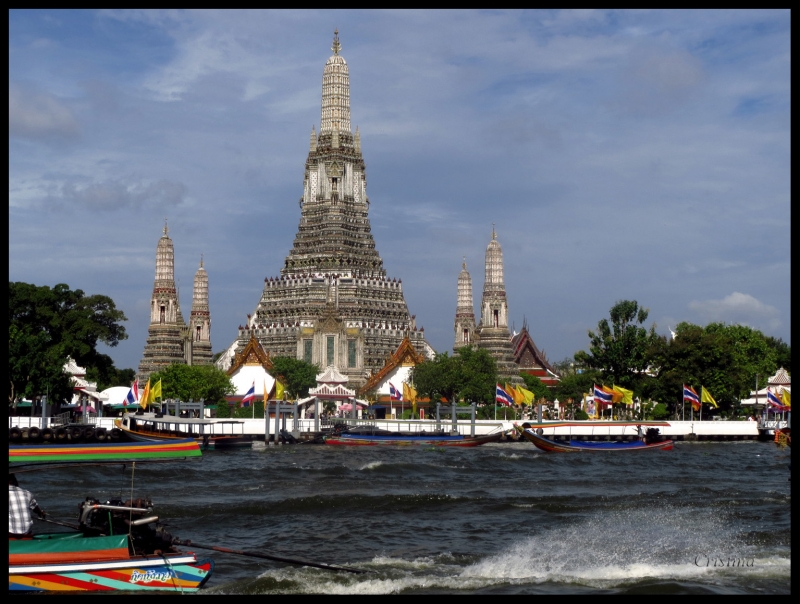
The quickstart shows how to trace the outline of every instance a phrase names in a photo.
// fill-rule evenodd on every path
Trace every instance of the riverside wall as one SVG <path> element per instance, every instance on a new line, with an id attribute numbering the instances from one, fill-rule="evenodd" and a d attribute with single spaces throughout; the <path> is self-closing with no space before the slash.
<path id="1" fill-rule="evenodd" d="M 755 440 L 764 436 L 764 430 L 760 430 L 756 421 L 669 421 L 669 426 L 659 427 L 661 434 L 678 441 L 705 440 Z M 578 425 L 569 427 L 543 428 L 543 435 L 558 440 L 567 440 L 574 437 L 580 440 L 602 440 L 635 439 L 637 434 L 635 426 L 603 426 Z M 216 434 L 244 434 L 263 438 L 266 427 L 264 418 L 248 419 L 236 420 L 242 423 L 231 424 L 231 419 L 205 420 L 212 424 L 204 431 Z M 432 431 L 438 427 L 434 420 L 370 420 L 369 423 L 381 429 L 396 431 Z M 515 422 L 498 420 L 477 420 L 475 424 L 475 435 L 482 435 L 500 431 L 511 431 Z M 285 421 L 286 430 L 307 434 L 319 431 L 322 427 L 312 419 L 298 419 L 296 428 L 290 415 Z M 12 416 L 9 420 L 9 427 L 42 427 L 42 419 L 38 417 Z M 116 418 L 104 417 L 91 420 L 94 426 L 112 429 Z M 463 434 L 470 434 L 472 430 L 470 420 L 457 421 L 457 430 Z M 449 417 L 441 420 L 440 427 L 448 431 L 452 425 Z M 275 432 L 275 421 L 272 417 L 270 424 L 270 433 Z M 46 425 L 50 426 L 50 418 L 46 418 Z M 333 422 L 347 421 L 337 418 Z"/>

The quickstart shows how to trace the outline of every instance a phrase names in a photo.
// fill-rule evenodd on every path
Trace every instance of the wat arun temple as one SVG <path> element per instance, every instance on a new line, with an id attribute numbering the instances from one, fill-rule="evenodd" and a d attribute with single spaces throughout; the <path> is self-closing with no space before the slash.
<path id="1" fill-rule="evenodd" d="M 433 358 L 435 353 L 407 307 L 400 278 L 388 277 L 371 232 L 365 168 L 359 130 L 351 131 L 349 72 L 336 31 L 330 56 L 323 70 L 320 132 L 312 128 L 300 202 L 301 212 L 297 234 L 278 276 L 265 278 L 262 296 L 246 324 L 239 326 L 237 337 L 215 363 L 220 369 L 227 370 L 253 339 L 269 357 L 292 356 L 323 368 L 333 366 L 346 378 L 350 387 L 361 387 L 381 370 L 406 340 L 421 358 Z M 465 267 L 458 279 L 454 350 L 469 343 L 487 349 L 496 360 L 501 379 L 520 383 L 519 371 L 531 367 L 553 373 L 526 330 L 513 336 L 509 332 L 501 249 L 494 230 L 486 254 L 486 276 L 479 324 L 475 326 L 470 277 Z M 137 378 L 143 383 L 149 374 L 170 363 L 210 363 L 208 280 L 203 269 L 196 278 L 192 320 L 187 326 L 181 317 L 172 271 L 174 253 L 166 229 L 158 247 L 150 331 Z"/>
<path id="2" fill-rule="evenodd" d="M 292 356 L 323 367 L 333 365 L 347 378 L 350 386 L 363 384 L 370 374 L 378 371 L 406 337 L 420 354 L 431 358 L 433 351 L 409 311 L 403 294 L 402 281 L 388 276 L 372 235 L 368 214 L 370 203 L 366 190 L 366 173 L 358 129 L 351 131 L 349 73 L 347 63 L 341 55 L 337 32 L 332 47 L 333 53 L 323 70 L 321 118 L 319 133 L 312 129 L 300 203 L 301 213 L 297 235 L 279 276 L 266 278 L 262 296 L 247 324 L 240 327 L 237 340 L 217 364 L 223 369 L 231 363 L 231 353 L 242 351 L 252 336 L 272 356 Z"/>

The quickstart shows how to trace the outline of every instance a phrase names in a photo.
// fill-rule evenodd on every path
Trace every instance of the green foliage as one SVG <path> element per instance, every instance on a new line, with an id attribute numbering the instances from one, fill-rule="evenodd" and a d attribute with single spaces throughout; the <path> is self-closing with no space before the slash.
<path id="1" fill-rule="evenodd" d="M 216 418 L 231 418 L 231 407 L 228 402 L 223 400 L 216 403 Z"/>
<path id="2" fill-rule="evenodd" d="M 97 383 L 97 390 L 102 391 L 110 387 L 119 386 L 128 386 L 133 382 L 136 377 L 136 371 L 130 368 L 122 369 L 118 369 L 112 365 L 104 371 L 96 367 L 87 368 L 86 379 Z"/>
<path id="3" fill-rule="evenodd" d="M 433 360 L 427 360 L 411 369 L 411 377 L 419 396 L 428 397 L 433 401 L 443 397 L 450 401 L 461 399 L 471 402 L 489 402 L 494 400 L 497 380 L 497 373 L 495 361 L 486 350 L 466 346 L 459 349 L 453 357 L 449 356 L 447 352 L 437 354 Z"/>
<path id="4" fill-rule="evenodd" d="M 789 345 L 782 341 L 782 339 L 769 336 L 765 336 L 765 339 L 768 346 L 773 349 L 775 356 L 775 362 L 778 367 L 782 367 L 788 370 L 791 370 L 791 349 Z"/>
<path id="5" fill-rule="evenodd" d="M 128 336 L 120 322 L 127 320 L 123 312 L 117 309 L 110 298 L 100 295 L 86 296 L 82 290 L 71 291 L 66 284 L 58 284 L 52 288 L 19 282 L 9 282 L 9 343 L 10 401 L 23 396 L 33 397 L 49 392 L 51 400 L 59 401 L 71 399 L 72 389 L 69 378 L 62 370 L 69 356 L 79 365 L 105 376 L 114 366 L 109 356 L 97 352 L 97 345 L 101 342 L 113 348 Z"/>
<path id="6" fill-rule="evenodd" d="M 238 418 L 264 418 L 264 404 L 263 400 L 256 400 L 252 407 L 235 407 L 233 410 L 233 417 Z"/>
<path id="7" fill-rule="evenodd" d="M 702 385 L 713 395 L 721 410 L 730 410 L 755 387 L 756 374 L 759 378 L 759 387 L 763 387 L 768 377 L 778 369 L 778 348 L 760 332 L 745 326 L 713 323 L 703 327 L 683 322 L 675 328 L 676 337 L 668 341 L 664 336 L 657 338 L 650 350 L 650 357 L 656 377 L 645 393 L 649 397 L 666 403 L 674 413 L 678 414 L 682 404 L 682 384 L 693 385 L 699 394 Z"/>
<path id="8" fill-rule="evenodd" d="M 316 387 L 316 377 L 320 372 L 318 366 L 295 358 L 286 356 L 279 356 L 272 359 L 274 375 L 281 378 L 281 383 L 285 386 L 287 399 L 294 399 L 307 397 L 310 388 Z"/>
<path id="9" fill-rule="evenodd" d="M 644 372 L 648 365 L 648 350 L 657 337 L 654 324 L 648 332 L 643 326 L 649 314 L 649 309 L 640 308 L 636 301 L 621 300 L 610 309 L 610 325 L 608 320 L 603 319 L 598 323 L 597 332 L 589 331 L 590 345 L 590 352 L 580 351 L 575 354 L 575 360 L 590 368 L 599 370 L 605 380 L 632 390 L 639 386 Z"/>
<path id="10" fill-rule="evenodd" d="M 652 408 L 649 413 L 650 419 L 657 420 L 661 420 L 665 419 L 671 414 L 664 403 L 656 403 Z"/>
<path id="11" fill-rule="evenodd" d="M 579 373 L 573 373 L 562 376 L 560 380 L 549 397 L 565 401 L 570 398 L 576 401 L 582 401 L 584 393 L 588 393 L 592 391 L 593 383 L 602 382 L 601 371 L 593 369 L 589 369 Z"/>
<path id="12" fill-rule="evenodd" d="M 202 399 L 206 405 L 213 405 L 224 401 L 226 395 L 234 394 L 235 389 L 226 373 L 212 365 L 189 366 L 182 364 L 173 364 L 160 371 L 150 375 L 151 386 L 162 379 L 162 389 L 163 399 L 178 399 L 182 401 L 194 400 L 196 402 Z"/>
<path id="13" fill-rule="evenodd" d="M 745 326 L 713 323 L 703 327 L 684 322 L 675 327 L 675 338 L 669 339 L 656 335 L 653 327 L 648 331 L 641 326 L 647 319 L 648 310 L 639 308 L 635 301 L 619 301 L 610 311 L 611 321 L 604 319 L 599 322 L 597 332 L 590 331 L 590 352 L 580 351 L 574 355 L 578 365 L 588 368 L 582 373 L 566 373 L 562 367 L 562 378 L 554 393 L 562 400 L 571 397 L 578 400 L 583 392 L 588 392 L 593 382 L 602 382 L 607 385 L 616 384 L 635 391 L 635 396 L 658 401 L 666 405 L 666 416 L 679 415 L 683 405 L 682 384 L 693 385 L 698 392 L 703 385 L 715 398 L 720 407 L 713 412 L 727 416 L 736 414 L 738 401 L 746 397 L 755 386 L 757 376 L 759 388 L 764 388 L 767 379 L 780 367 L 791 368 L 791 347 L 781 340 L 766 336 L 759 331 Z"/>
<path id="14" fill-rule="evenodd" d="M 519 373 L 525 382 L 525 388 L 534 393 L 534 400 L 538 400 L 543 397 L 547 399 L 551 398 L 553 394 L 549 388 L 537 377 L 524 372 Z"/>
<path id="15" fill-rule="evenodd" d="M 588 414 L 582 409 L 578 408 L 577 407 L 574 411 L 574 419 L 577 420 L 588 420 L 589 418 Z"/>

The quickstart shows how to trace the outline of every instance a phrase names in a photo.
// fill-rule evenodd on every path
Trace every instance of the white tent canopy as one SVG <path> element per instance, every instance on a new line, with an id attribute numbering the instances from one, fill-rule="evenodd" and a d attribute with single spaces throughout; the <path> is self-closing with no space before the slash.
<path id="1" fill-rule="evenodd" d="M 268 373 L 261 365 L 250 364 L 246 364 L 239 367 L 230 378 L 235 390 L 235 396 L 244 396 L 250 389 L 253 385 L 255 388 L 255 394 L 257 398 L 262 398 L 266 389 L 267 395 L 271 392 L 275 383 L 275 378 Z"/>
<path id="2" fill-rule="evenodd" d="M 130 390 L 130 387 L 122 386 L 108 388 L 100 393 L 100 395 L 105 395 L 104 404 L 116 406 L 117 405 L 123 405 Z"/>

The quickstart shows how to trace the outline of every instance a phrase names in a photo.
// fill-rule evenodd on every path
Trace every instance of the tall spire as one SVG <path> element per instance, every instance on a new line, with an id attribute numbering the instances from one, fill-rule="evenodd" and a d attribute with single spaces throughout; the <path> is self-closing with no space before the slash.
<path id="1" fill-rule="evenodd" d="M 485 272 L 484 293 L 488 291 L 501 291 L 503 296 L 505 296 L 503 259 L 502 249 L 497 239 L 496 232 L 493 223 L 492 234 L 492 238 L 487 247 L 486 256 Z"/>
<path id="2" fill-rule="evenodd" d="M 346 61 L 338 54 L 341 48 L 338 38 L 338 30 L 336 30 L 332 49 L 335 53 L 328 60 L 325 66 L 323 74 L 321 123 L 320 128 L 320 135 L 337 131 L 350 132 L 350 102 L 349 71 Z"/>
<path id="3" fill-rule="evenodd" d="M 180 363 L 185 361 L 182 331 L 185 325 L 181 314 L 178 293 L 174 276 L 174 245 L 168 234 L 168 226 L 165 218 L 162 235 L 157 243 L 155 277 L 150 310 L 150 325 L 142 359 L 139 366 L 138 378 L 143 384 L 150 374 L 176 362 Z"/>
<path id="4" fill-rule="evenodd" d="M 454 350 L 466 345 L 473 344 L 475 339 L 475 319 L 471 276 L 467 270 L 465 258 L 458 279 L 458 289 L 456 313 L 454 326 L 455 336 Z"/>
<path id="5" fill-rule="evenodd" d="M 210 317 L 208 293 L 208 275 L 204 267 L 203 255 L 201 255 L 200 265 L 194 277 L 193 298 L 189 324 L 189 336 L 191 340 L 191 365 L 211 364 L 212 354 L 210 336 Z"/>
<path id="6" fill-rule="evenodd" d="M 523 383 L 518 374 L 519 368 L 514 361 L 513 350 L 511 344 L 511 335 L 508 328 L 508 307 L 504 282 L 502 249 L 498 240 L 495 228 L 493 224 L 491 241 L 487 244 L 485 266 L 485 279 L 481 307 L 481 322 L 478 329 L 479 335 L 479 346 L 487 350 L 495 359 L 499 376 L 513 384 Z"/>

